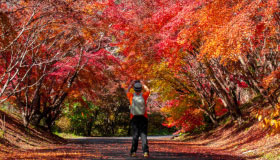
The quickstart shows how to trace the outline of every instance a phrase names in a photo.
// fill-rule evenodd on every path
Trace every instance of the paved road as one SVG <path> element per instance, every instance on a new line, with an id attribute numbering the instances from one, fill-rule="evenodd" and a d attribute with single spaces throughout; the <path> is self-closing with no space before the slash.
<path id="1" fill-rule="evenodd" d="M 168 160 L 175 159 L 181 160 L 185 159 L 190 160 L 232 160 L 243 159 L 240 157 L 234 156 L 221 150 L 217 150 L 212 148 L 208 148 L 204 146 L 194 145 L 183 142 L 174 141 L 170 141 L 171 136 L 154 136 L 152 137 L 148 137 L 150 150 L 150 157 L 146 159 L 164 159 Z M 90 154 L 96 154 L 94 155 L 96 159 L 144 159 L 142 152 L 141 145 L 141 141 L 140 141 L 136 158 L 129 157 L 129 152 L 131 144 L 131 137 L 117 137 L 112 138 L 98 137 L 95 138 L 84 138 L 70 139 L 69 142 L 68 147 L 75 146 L 77 145 L 81 147 L 75 149 L 77 152 L 81 152 L 85 153 L 82 159 L 93 159 Z"/>
<path id="2" fill-rule="evenodd" d="M 140 159 L 144 159 L 142 152 L 141 145 L 140 141 L 136 159 L 129 156 L 129 152 L 131 145 L 131 137 L 90 137 L 88 138 L 84 138 L 68 139 L 69 143 L 65 145 L 56 145 L 48 146 L 45 148 L 24 151 L 6 155 L 4 159 L 29 159 L 66 160 L 70 159 L 83 160 L 103 159 L 120 160 L 126 159 L 130 160 Z M 148 137 L 149 144 L 150 150 L 150 157 L 146 159 L 174 160 L 172 159 L 182 160 L 186 159 L 187 160 L 240 160 L 243 158 L 230 154 L 232 153 L 227 153 L 223 150 L 215 148 L 210 148 L 203 145 L 193 144 L 185 142 L 181 142 L 169 140 L 171 138 L 170 136 L 162 137 L 157 137 Z"/>

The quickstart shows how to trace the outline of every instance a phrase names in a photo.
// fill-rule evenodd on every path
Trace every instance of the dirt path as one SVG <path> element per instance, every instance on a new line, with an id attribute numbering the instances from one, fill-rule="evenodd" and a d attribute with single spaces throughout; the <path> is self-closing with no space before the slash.
<path id="1" fill-rule="evenodd" d="M 141 143 L 140 143 L 138 148 L 137 157 L 133 158 L 129 156 L 129 152 L 131 143 L 131 138 L 127 137 L 111 138 L 100 137 L 98 138 L 89 138 L 69 139 L 69 143 L 66 145 L 57 146 L 53 146 L 46 148 L 33 150 L 29 150 L 26 152 L 19 152 L 12 155 L 9 155 L 7 159 L 49 159 L 53 160 L 58 159 L 111 159 L 115 160 L 120 159 L 144 159 L 142 154 Z M 169 160 L 174 159 L 201 160 L 222 160 L 220 159 L 229 160 L 238 160 L 243 158 L 233 155 L 222 150 L 217 149 L 195 144 L 190 144 L 186 142 L 171 141 L 166 137 L 149 137 L 150 157 L 146 159 L 164 159 Z"/>

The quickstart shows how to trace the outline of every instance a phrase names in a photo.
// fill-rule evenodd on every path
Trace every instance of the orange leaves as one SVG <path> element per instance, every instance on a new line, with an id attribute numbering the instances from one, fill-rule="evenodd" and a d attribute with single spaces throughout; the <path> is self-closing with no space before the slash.
<path id="1" fill-rule="evenodd" d="M 263 85 L 266 89 L 274 80 L 275 79 L 273 74 L 270 74 L 270 75 L 264 78 L 263 81 Z"/>
<path id="2" fill-rule="evenodd" d="M 86 3 L 83 9 L 84 12 L 90 15 L 94 15 L 95 14 L 99 11 L 103 11 L 106 7 L 106 4 L 105 3 L 95 2 L 89 2 L 91 1 L 87 2 Z"/>
<path id="3" fill-rule="evenodd" d="M 187 32 L 185 30 L 181 30 L 179 34 L 178 35 L 177 39 L 177 43 L 180 45 L 184 44 L 186 41 L 188 36 L 187 35 L 185 32 Z"/>
<path id="4" fill-rule="evenodd" d="M 260 123 L 261 121 L 261 126 L 264 128 L 270 129 L 270 134 L 273 134 L 280 133 L 280 103 L 277 104 L 273 107 L 275 108 L 266 109 L 262 109 L 264 110 L 260 111 L 256 114 L 256 118 L 257 118 Z"/>
<path id="5" fill-rule="evenodd" d="M 80 92 L 77 90 L 74 90 L 70 91 L 69 97 L 72 99 L 77 99 L 82 97 Z"/>
<path id="6" fill-rule="evenodd" d="M 236 54 L 238 55 L 241 51 L 242 37 L 248 36 L 248 31 L 250 30 L 249 26 L 249 22 L 246 15 L 239 14 L 234 16 L 235 13 L 233 12 L 234 8 L 225 6 L 227 5 L 222 3 L 218 5 L 220 5 L 223 11 L 220 14 L 218 10 L 213 10 L 216 12 L 212 16 L 217 15 L 221 15 L 205 22 L 211 26 L 206 27 L 206 31 L 210 27 L 209 34 L 206 32 L 206 36 L 204 37 L 205 41 L 204 45 L 202 46 L 202 50 L 203 54 L 206 54 L 214 58 L 221 57 L 222 61 L 227 59 L 232 60 L 236 60 L 237 58 Z M 212 6 L 211 9 L 216 7 Z M 213 23 L 214 20 L 214 25 Z"/>
<path id="7" fill-rule="evenodd" d="M 249 0 L 224 0 L 202 1 L 170 1 L 168 6 L 165 4 L 151 8 L 140 8 L 145 10 L 139 10 L 137 2 L 128 0 L 127 3 L 115 6 L 112 10 L 117 11 L 113 17 L 116 22 L 116 28 L 112 27 L 117 35 L 116 41 L 120 41 L 125 61 L 122 65 L 127 77 L 132 78 L 136 74 L 140 74 L 142 79 L 148 77 L 152 80 L 158 91 L 162 93 L 162 100 L 176 99 L 182 94 L 186 94 L 193 91 L 198 92 L 199 96 L 214 99 L 220 97 L 224 97 L 229 109 L 239 107 L 239 99 L 236 95 L 241 93 L 244 89 L 253 90 L 253 85 L 260 85 L 262 77 L 267 76 L 263 81 L 264 86 L 268 86 L 274 83 L 277 74 L 269 76 L 266 69 L 259 69 L 262 64 L 269 58 L 262 55 L 270 55 L 272 49 L 278 48 L 276 41 L 277 38 L 276 23 L 273 19 L 272 13 L 276 11 L 274 6 L 270 5 L 276 0 L 267 1 Z M 170 106 L 163 108 L 163 112 L 167 112 L 172 115 L 172 121 L 179 121 L 179 116 L 184 117 L 184 112 L 186 108 L 175 106 L 173 111 Z M 198 102 L 193 102 L 193 98 L 188 97 L 189 103 L 182 101 L 179 102 L 189 107 Z M 228 110 L 223 107 L 217 108 L 218 112 L 213 111 L 215 114 L 222 115 Z M 230 78 L 230 74 L 234 74 L 239 80 L 233 82 Z M 122 14 L 125 9 L 128 13 Z M 209 74 L 211 69 L 213 69 L 213 73 Z M 210 87 L 204 87 L 207 83 Z M 251 82 L 251 80 L 256 80 L 256 82 Z"/>
<path id="8" fill-rule="evenodd" d="M 277 68 L 277 69 L 263 79 L 262 82 L 263 87 L 268 88 L 271 84 L 272 86 L 275 81 L 280 79 L 280 67 Z"/>
<path id="9" fill-rule="evenodd" d="M 103 37 L 101 35 L 96 33 L 97 31 L 98 33 L 98 29 L 96 28 L 88 28 L 87 26 L 83 26 L 85 27 L 82 27 L 81 31 L 83 34 L 83 39 L 85 39 L 88 41 L 86 42 L 93 43 L 93 47 L 97 47 L 95 48 L 99 47 L 97 45 L 99 44 L 95 44 L 96 42 L 97 41 L 101 38 L 99 37 Z"/>
<path id="10" fill-rule="evenodd" d="M 91 37 L 92 33 L 86 28 L 83 28 L 82 31 L 84 35 L 84 37 Z"/>
<path id="11" fill-rule="evenodd" d="M 166 123 L 162 124 L 168 127 L 175 127 L 181 132 L 186 132 L 191 130 L 201 125 L 203 125 L 203 120 L 204 120 L 202 111 L 194 105 L 200 105 L 198 104 L 194 104 L 195 100 L 192 101 L 189 96 L 187 100 L 187 98 L 181 95 L 179 99 L 173 99 L 166 102 L 166 106 L 164 106 L 161 110 L 161 112 L 165 115 L 166 119 Z"/>
<path id="12" fill-rule="evenodd" d="M 272 11 L 270 14 L 264 14 L 262 11 L 270 10 L 274 8 L 268 4 L 271 2 L 253 1 L 238 1 L 220 0 L 216 0 L 204 4 L 201 9 L 197 9 L 195 13 L 192 14 L 192 17 L 187 17 L 189 23 L 186 23 L 187 27 L 181 30 L 177 37 L 177 41 L 178 45 L 195 43 L 198 39 L 200 42 L 199 48 L 201 52 L 199 56 L 206 56 L 210 58 L 221 58 L 221 63 L 227 63 L 227 61 L 237 61 L 239 56 L 244 52 L 244 50 L 250 47 L 246 45 L 250 38 L 256 36 L 256 34 L 263 35 L 264 31 L 268 28 L 272 31 L 275 25 L 271 23 L 269 19 L 272 15 Z M 257 41 L 261 41 L 261 39 Z"/>
<path id="13" fill-rule="evenodd" d="M 71 148 L 74 150 L 68 151 L 63 150 L 65 149 L 57 150 L 58 149 L 52 150 L 49 147 L 49 149 L 46 148 L 44 152 L 44 149 L 40 149 L 43 151 L 37 151 L 37 152 L 33 150 L 34 151 L 22 152 L 24 151 L 19 152 L 15 152 L 13 153 L 7 154 L 7 157 L 9 157 L 13 159 L 31 159 L 36 158 L 45 159 L 50 158 L 50 157 L 54 159 L 58 157 L 62 158 L 66 158 L 66 159 L 70 158 L 71 159 L 76 158 L 74 159 L 79 159 L 82 157 L 90 157 L 94 159 L 99 159 L 102 157 L 104 157 L 99 153 L 86 153 L 83 151 L 75 151 L 75 149 Z M 57 148 L 59 149 L 59 147 Z"/>
<path id="14" fill-rule="evenodd" d="M 194 27 L 187 29 L 182 29 L 179 33 L 177 37 L 177 43 L 182 46 L 184 46 L 184 45 L 188 47 L 188 48 L 190 47 L 192 42 L 196 41 L 196 40 L 199 36 L 199 34 L 196 28 Z M 192 48 L 189 49 L 192 50 Z"/>

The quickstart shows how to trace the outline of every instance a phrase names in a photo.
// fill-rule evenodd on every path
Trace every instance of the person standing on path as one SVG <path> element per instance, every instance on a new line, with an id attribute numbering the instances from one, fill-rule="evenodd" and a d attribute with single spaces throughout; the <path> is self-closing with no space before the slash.
<path id="1" fill-rule="evenodd" d="M 136 80 L 131 82 L 126 92 L 128 98 L 130 103 L 130 114 L 132 133 L 132 144 L 130 154 L 133 157 L 135 157 L 138 146 L 138 140 L 141 135 L 142 145 L 142 149 L 144 154 L 144 158 L 149 156 L 149 150 L 147 138 L 148 123 L 147 106 L 147 100 L 149 96 L 150 92 L 149 88 L 141 81 L 140 80 Z M 135 93 L 131 93 L 130 90 L 133 86 Z M 146 92 L 142 92 L 142 87 L 145 91 Z"/>

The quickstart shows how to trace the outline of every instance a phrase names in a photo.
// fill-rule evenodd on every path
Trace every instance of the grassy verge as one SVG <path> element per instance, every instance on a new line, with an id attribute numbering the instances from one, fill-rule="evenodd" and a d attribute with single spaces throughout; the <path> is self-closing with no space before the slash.
<path id="1" fill-rule="evenodd" d="M 160 130 L 155 130 L 149 133 L 148 131 L 148 135 L 150 136 L 159 136 L 172 135 L 175 131 L 176 130 L 167 129 L 169 128 L 165 128 Z"/>
<path id="2" fill-rule="evenodd" d="M 68 139 L 66 138 L 80 138 L 83 136 L 78 136 L 72 133 L 63 133 L 55 132 L 52 134 L 54 134 L 60 137 Z"/>

